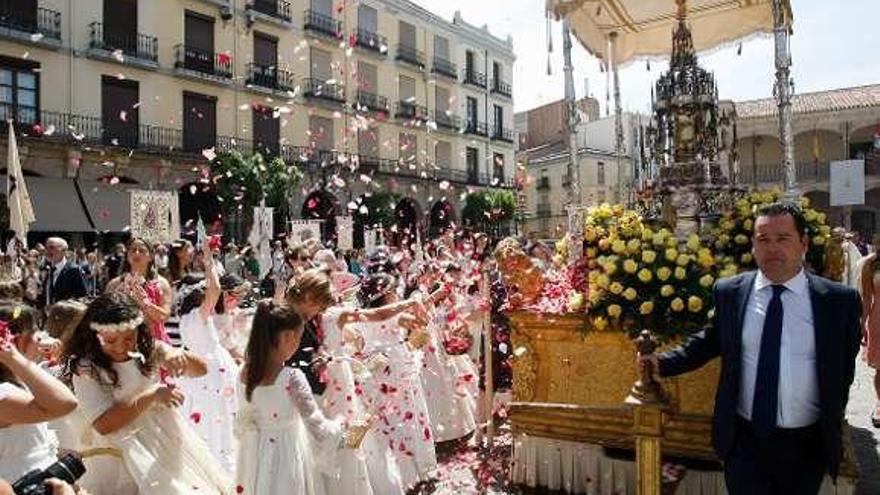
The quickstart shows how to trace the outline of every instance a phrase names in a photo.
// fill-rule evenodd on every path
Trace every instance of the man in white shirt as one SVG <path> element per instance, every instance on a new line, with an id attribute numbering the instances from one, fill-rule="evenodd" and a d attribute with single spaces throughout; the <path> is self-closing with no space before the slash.
<path id="1" fill-rule="evenodd" d="M 722 369 L 716 394 L 712 436 L 713 447 L 724 464 L 726 485 L 730 494 L 817 494 L 825 472 L 836 478 L 841 460 L 841 429 L 861 336 L 859 295 L 853 289 L 806 272 L 803 259 L 810 241 L 802 212 L 791 204 L 772 204 L 759 211 L 754 225 L 753 252 L 759 270 L 718 281 L 713 290 L 715 317 L 707 329 L 695 335 L 679 347 L 661 355 L 639 357 L 642 367 L 652 363 L 661 376 L 675 376 L 695 369 L 720 356 Z"/>

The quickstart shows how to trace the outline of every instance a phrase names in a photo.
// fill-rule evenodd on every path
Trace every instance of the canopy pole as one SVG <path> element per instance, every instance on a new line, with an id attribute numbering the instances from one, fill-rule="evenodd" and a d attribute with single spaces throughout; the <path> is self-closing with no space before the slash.
<path id="1" fill-rule="evenodd" d="M 583 222 L 580 208 L 581 204 L 580 171 L 578 161 L 577 130 L 579 119 L 576 103 L 572 61 L 571 57 L 572 45 L 569 20 L 566 16 L 562 22 L 562 28 L 565 86 L 565 99 L 567 118 L 567 128 L 569 135 L 569 155 L 566 168 L 570 184 L 567 193 L 568 234 L 570 240 L 569 247 L 569 262 L 573 264 L 581 260 L 583 245 Z"/>
<path id="2" fill-rule="evenodd" d="M 773 0 L 772 5 L 774 24 L 775 58 L 776 78 L 774 91 L 778 108 L 780 141 L 782 142 L 785 197 L 791 201 L 799 196 L 796 168 L 794 161 L 794 148 L 792 124 L 791 98 L 793 83 L 790 75 L 791 57 L 790 53 L 788 17 L 789 9 L 785 0 Z"/>
<path id="3" fill-rule="evenodd" d="M 624 181 L 622 165 L 622 157 L 624 134 L 622 118 L 622 111 L 618 62 L 617 57 L 617 32 L 612 32 L 609 34 L 610 42 L 610 62 L 612 66 L 614 99 L 615 109 L 615 146 L 616 162 L 617 184 L 617 196 L 619 202 L 622 198 L 624 189 Z"/>
<path id="4" fill-rule="evenodd" d="M 568 18 L 564 18 L 562 23 L 565 91 L 564 95 L 567 115 L 567 128 L 569 136 L 569 158 L 567 164 L 567 173 L 570 180 L 570 187 L 568 191 L 568 205 L 579 205 L 581 201 L 580 179 L 579 168 L 577 161 L 577 128 L 579 120 L 576 104 L 576 99 L 573 74 L 573 67 L 571 55 L 572 45 L 570 27 Z"/>

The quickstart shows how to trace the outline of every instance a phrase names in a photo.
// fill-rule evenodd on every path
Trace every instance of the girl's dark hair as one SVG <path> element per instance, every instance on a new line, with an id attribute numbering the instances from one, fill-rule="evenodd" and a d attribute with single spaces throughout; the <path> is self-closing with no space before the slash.
<path id="1" fill-rule="evenodd" d="M 365 308 L 376 308 L 385 305 L 386 297 L 396 289 L 396 278 L 390 274 L 382 272 L 372 273 L 363 279 L 358 295 L 361 305 Z"/>
<path id="2" fill-rule="evenodd" d="M 188 267 L 181 264 L 180 255 L 181 252 L 192 247 L 192 243 L 188 240 L 184 239 L 179 239 L 170 243 L 170 253 L 168 265 L 168 271 L 170 279 L 170 282 L 174 283 L 182 279 L 187 271 Z"/>
<path id="3" fill-rule="evenodd" d="M 193 287 L 204 282 L 205 278 L 203 274 L 196 273 L 194 274 L 185 274 L 178 284 L 178 294 L 184 294 L 182 298 L 178 300 L 178 315 L 182 316 L 187 314 L 191 311 L 201 306 L 205 296 L 205 286 Z"/>
<path id="4" fill-rule="evenodd" d="M 258 303 L 245 353 L 245 385 L 246 399 L 250 401 L 254 390 L 264 378 L 268 370 L 270 357 L 274 348 L 278 347 L 280 333 L 287 331 L 294 331 L 301 334 L 303 327 L 303 321 L 293 306 L 285 303 L 278 304 L 271 299 L 263 299 Z"/>
<path id="5" fill-rule="evenodd" d="M 0 306 L 0 320 L 4 321 L 8 326 L 8 331 L 13 335 L 19 335 L 28 333 L 32 333 L 36 331 L 36 311 L 31 307 L 26 305 L 5 303 Z M 4 365 L 0 363 L 0 383 L 11 383 L 19 386 L 18 378 Z"/>
<path id="6" fill-rule="evenodd" d="M 128 260 L 132 245 L 136 242 L 140 242 L 146 246 L 148 251 L 149 259 L 146 272 L 144 278 L 149 281 L 158 278 L 158 273 L 154 265 L 154 258 L 155 250 L 152 244 L 144 238 L 136 236 L 132 236 L 129 240 L 126 246 L 126 254 L 123 261 L 122 273 L 130 273 L 132 268 Z"/>
<path id="7" fill-rule="evenodd" d="M 99 383 L 105 386 L 114 387 L 118 386 L 118 375 L 113 367 L 113 361 L 102 349 L 97 333 L 91 329 L 91 323 L 114 324 L 132 320 L 142 315 L 135 303 L 126 295 L 114 292 L 101 295 L 92 301 L 70 340 L 65 345 L 61 360 L 64 367 L 63 377 L 68 381 L 83 368 Z M 139 370 L 145 376 L 149 376 L 154 368 L 154 339 L 145 321 L 136 328 L 137 336 L 136 350 L 145 358 L 138 361 Z"/>
<path id="8" fill-rule="evenodd" d="M 242 286 L 249 285 L 242 277 L 236 274 L 225 274 L 219 278 L 219 282 L 220 288 L 222 292 L 225 292 L 242 290 Z M 219 297 L 215 306 L 215 314 L 224 314 L 226 311 L 224 299 L 221 293 L 221 297 Z"/>

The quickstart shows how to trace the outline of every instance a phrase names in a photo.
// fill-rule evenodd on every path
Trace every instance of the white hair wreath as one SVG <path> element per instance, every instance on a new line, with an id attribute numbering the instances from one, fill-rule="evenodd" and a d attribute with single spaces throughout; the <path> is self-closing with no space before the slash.
<path id="1" fill-rule="evenodd" d="M 94 322 L 90 323 L 90 328 L 94 331 L 100 333 L 120 333 L 135 329 L 143 323 L 143 316 L 139 314 L 138 316 L 130 320 L 116 323 L 109 323 L 103 324 Z"/>

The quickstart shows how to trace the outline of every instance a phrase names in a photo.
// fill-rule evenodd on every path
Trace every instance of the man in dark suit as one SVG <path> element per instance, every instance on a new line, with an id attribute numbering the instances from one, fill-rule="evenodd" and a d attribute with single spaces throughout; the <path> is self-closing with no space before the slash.
<path id="1" fill-rule="evenodd" d="M 69 299 L 78 298 L 86 296 L 87 292 L 84 276 L 79 266 L 73 262 L 67 260 L 65 254 L 68 248 L 67 242 L 63 238 L 52 237 L 46 241 L 46 253 L 47 265 L 41 301 L 46 307 L 59 301 Z"/>
<path id="2" fill-rule="evenodd" d="M 825 473 L 837 477 L 841 458 L 841 429 L 860 340 L 861 301 L 855 290 L 806 272 L 802 262 L 810 241 L 802 212 L 792 204 L 773 204 L 760 209 L 754 225 L 753 252 L 759 270 L 718 281 L 714 288 L 715 315 L 712 324 L 680 346 L 663 354 L 639 357 L 640 364 L 653 363 L 661 376 L 673 376 L 692 371 L 720 355 L 722 368 L 715 400 L 712 435 L 714 450 L 723 461 L 728 491 L 732 494 L 817 494 Z"/>

